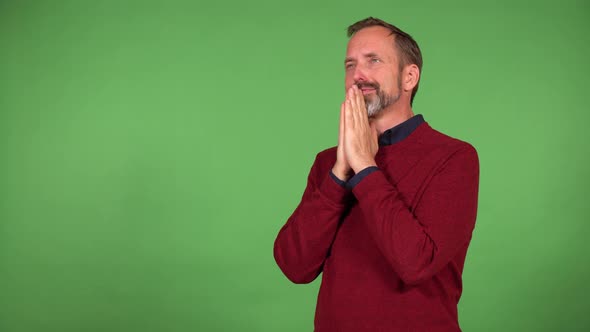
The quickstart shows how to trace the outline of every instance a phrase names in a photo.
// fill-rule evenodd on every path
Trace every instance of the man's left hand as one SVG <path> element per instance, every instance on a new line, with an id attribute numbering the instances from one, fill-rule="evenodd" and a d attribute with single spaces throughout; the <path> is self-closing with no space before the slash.
<path id="1" fill-rule="evenodd" d="M 375 157 L 378 149 L 377 134 L 375 127 L 370 124 L 368 117 L 363 95 L 355 84 L 347 92 L 344 110 L 344 149 L 347 160 L 352 169 L 357 173 L 366 168 L 372 166 L 376 166 Z"/>

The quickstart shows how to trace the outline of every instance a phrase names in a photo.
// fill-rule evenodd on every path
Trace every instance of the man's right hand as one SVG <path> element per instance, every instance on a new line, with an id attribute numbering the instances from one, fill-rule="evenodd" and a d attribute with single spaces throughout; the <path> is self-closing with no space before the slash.
<path id="1" fill-rule="evenodd" d="M 339 134 L 337 150 L 337 159 L 333 167 L 332 171 L 335 176 L 341 180 L 345 182 L 350 178 L 352 174 L 352 170 L 350 166 L 347 161 L 344 150 L 344 122 L 345 116 L 344 112 L 345 108 L 345 101 L 341 105 L 340 119 L 339 124 Z"/>

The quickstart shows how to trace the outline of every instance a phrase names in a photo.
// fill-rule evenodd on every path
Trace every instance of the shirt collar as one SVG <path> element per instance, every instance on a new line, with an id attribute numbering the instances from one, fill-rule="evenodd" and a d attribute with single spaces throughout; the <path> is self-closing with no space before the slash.
<path id="1" fill-rule="evenodd" d="M 391 145 L 397 143 L 401 141 L 407 137 L 420 125 L 425 122 L 423 117 L 420 113 L 403 122 L 387 130 L 380 135 L 378 139 L 379 146 Z"/>

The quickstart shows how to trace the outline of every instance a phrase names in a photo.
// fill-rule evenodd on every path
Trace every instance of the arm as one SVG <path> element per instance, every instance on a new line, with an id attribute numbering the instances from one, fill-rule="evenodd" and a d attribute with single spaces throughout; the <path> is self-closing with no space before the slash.
<path id="1" fill-rule="evenodd" d="M 437 273 L 455 257 L 459 250 L 469 243 L 476 218 L 479 175 L 479 164 L 477 154 L 473 147 L 469 146 L 452 154 L 443 166 L 432 177 L 415 209 L 411 211 L 394 185 L 390 183 L 381 171 L 376 171 L 368 175 L 354 187 L 353 192 L 357 199 L 365 217 L 370 232 L 389 263 L 406 284 L 416 284 L 433 276 Z"/>
<path id="2" fill-rule="evenodd" d="M 308 283 L 314 280 L 321 271 L 325 260 L 328 255 L 341 219 L 346 207 L 346 200 L 350 193 L 330 177 L 328 168 L 320 167 L 320 155 L 317 156 L 308 178 L 308 182 L 300 203 L 287 222 L 280 231 L 274 243 L 274 256 L 278 265 L 286 276 L 294 283 Z"/>

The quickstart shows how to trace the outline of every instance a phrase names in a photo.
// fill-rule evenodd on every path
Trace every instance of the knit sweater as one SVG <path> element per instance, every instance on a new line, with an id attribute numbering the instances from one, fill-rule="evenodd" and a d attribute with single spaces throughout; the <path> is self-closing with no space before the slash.
<path id="1" fill-rule="evenodd" d="M 295 283 L 310 283 L 322 272 L 322 281 L 318 297 L 315 318 L 315 332 L 405 331 L 452 332 L 459 331 L 457 306 L 462 290 L 462 273 L 466 254 L 476 220 L 479 174 L 478 154 L 471 145 L 438 132 L 425 122 L 400 143 L 380 147 L 375 158 L 379 170 L 369 173 L 351 191 L 336 183 L 329 175 L 336 159 L 336 147 L 318 153 L 309 174 L 307 185 L 300 203 L 277 236 L 274 247 L 275 260 L 288 279 Z"/>

